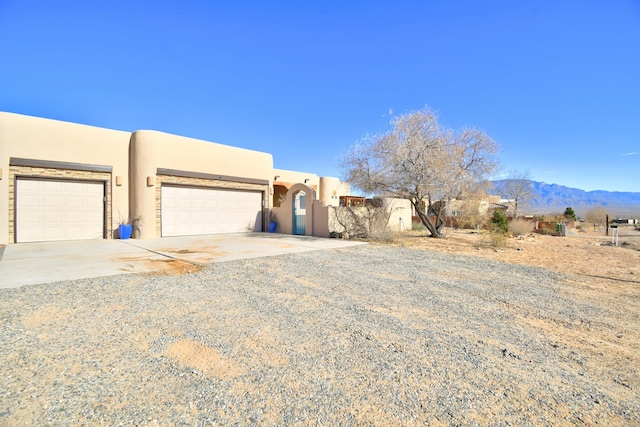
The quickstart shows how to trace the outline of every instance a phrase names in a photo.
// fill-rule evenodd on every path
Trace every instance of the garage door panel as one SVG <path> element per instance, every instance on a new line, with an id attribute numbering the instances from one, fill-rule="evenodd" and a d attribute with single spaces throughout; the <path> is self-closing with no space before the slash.
<path id="1" fill-rule="evenodd" d="M 244 232 L 250 230 L 261 230 L 262 193 L 254 191 L 245 191 L 205 188 L 162 186 L 161 191 L 161 216 L 162 236 L 168 236 Z M 261 218 L 257 223 L 256 218 Z"/>
<path id="2" fill-rule="evenodd" d="M 63 205 L 63 201 L 58 192 L 58 196 L 49 196 L 47 195 L 38 199 L 38 205 L 46 209 L 60 209 Z M 54 194 L 48 191 L 50 190 L 45 190 L 50 194 Z"/>
<path id="3" fill-rule="evenodd" d="M 84 214 L 83 216 L 81 212 L 74 211 L 70 211 L 72 212 L 67 212 L 63 213 L 64 219 L 63 217 L 63 221 L 66 223 L 80 223 L 84 221 L 85 221 L 85 219 Z"/>
<path id="4" fill-rule="evenodd" d="M 60 228 L 54 227 L 42 227 L 42 228 L 39 234 L 41 239 L 45 241 L 56 240 L 61 240 L 62 238 L 62 233 Z M 33 229 L 34 233 L 38 233 L 38 229 Z"/>
<path id="5" fill-rule="evenodd" d="M 81 196 L 79 197 L 65 197 L 63 201 L 66 208 L 75 209 L 82 208 L 84 204 L 84 202 Z"/>
<path id="6" fill-rule="evenodd" d="M 48 210 L 43 212 L 42 212 L 39 218 L 44 224 L 63 224 L 63 212 L 59 210 Z M 47 229 L 47 226 L 43 224 L 43 228 Z"/>
<path id="7" fill-rule="evenodd" d="M 103 238 L 104 220 L 104 184 L 97 182 L 73 181 L 60 181 L 44 179 L 17 179 L 16 184 L 16 242 L 88 239 Z"/>
<path id="8" fill-rule="evenodd" d="M 23 181 L 24 183 L 28 182 L 33 184 L 33 189 L 42 189 L 43 191 L 47 191 L 59 193 L 63 190 L 63 182 L 50 180 L 51 181 L 38 181 L 34 180 L 32 181 Z"/>

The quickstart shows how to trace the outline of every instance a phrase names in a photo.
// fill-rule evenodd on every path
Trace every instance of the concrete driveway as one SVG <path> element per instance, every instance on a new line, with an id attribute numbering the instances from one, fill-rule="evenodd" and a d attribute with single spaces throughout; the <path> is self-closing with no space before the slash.
<path id="1" fill-rule="evenodd" d="M 8 244 L 0 259 L 0 288 L 7 288 L 58 281 L 107 276 L 125 273 L 158 272 L 165 274 L 180 274 L 211 263 L 300 252 L 347 247 L 363 243 L 333 239 L 263 233 L 241 233 L 234 234 L 174 237 L 144 240 L 133 239 L 127 240 L 94 240 Z"/>

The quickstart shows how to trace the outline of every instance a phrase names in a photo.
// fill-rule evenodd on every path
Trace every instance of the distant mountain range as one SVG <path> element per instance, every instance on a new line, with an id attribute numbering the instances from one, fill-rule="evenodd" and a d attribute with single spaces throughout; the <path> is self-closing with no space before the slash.
<path id="1" fill-rule="evenodd" d="M 591 208 L 598 206 L 604 206 L 612 216 L 627 217 L 640 217 L 640 192 L 585 191 L 556 184 L 550 184 L 530 180 L 532 188 L 531 196 L 519 206 L 523 213 L 534 214 L 544 214 L 562 212 L 568 207 L 572 207 L 578 215 L 582 215 Z M 500 194 L 504 199 L 509 196 L 503 192 L 504 187 L 508 180 L 491 181 L 495 189 L 489 193 Z"/>

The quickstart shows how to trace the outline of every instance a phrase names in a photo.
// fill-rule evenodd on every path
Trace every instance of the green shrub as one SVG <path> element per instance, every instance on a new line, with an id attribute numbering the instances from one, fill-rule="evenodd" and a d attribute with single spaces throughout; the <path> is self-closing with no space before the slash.
<path id="1" fill-rule="evenodd" d="M 575 221 L 577 220 L 576 217 L 575 212 L 571 207 L 567 207 L 563 215 L 566 217 Z"/>
<path id="2" fill-rule="evenodd" d="M 491 231 L 504 234 L 508 233 L 509 229 L 509 225 L 508 220 L 505 215 L 503 211 L 499 209 L 493 211 L 493 215 L 491 218 Z"/>
<path id="3" fill-rule="evenodd" d="M 425 231 L 426 229 L 425 227 L 420 220 L 413 220 L 412 223 L 412 231 Z"/>

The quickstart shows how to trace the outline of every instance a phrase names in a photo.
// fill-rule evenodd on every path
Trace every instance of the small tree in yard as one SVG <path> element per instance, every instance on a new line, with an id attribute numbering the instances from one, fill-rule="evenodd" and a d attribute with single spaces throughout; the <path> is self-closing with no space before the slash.
<path id="1" fill-rule="evenodd" d="M 369 194 L 381 194 L 410 200 L 418 217 L 433 238 L 443 237 L 442 230 L 444 226 L 446 205 L 453 199 L 461 198 L 493 172 L 496 166 L 494 156 L 497 151 L 497 143 L 484 133 L 473 129 L 457 133 L 441 128 L 434 113 L 427 108 L 395 117 L 392 121 L 392 130 L 380 136 L 368 137 L 353 146 L 343 159 L 342 167 L 346 181 Z"/>
<path id="2" fill-rule="evenodd" d="M 571 219 L 575 221 L 577 220 L 575 212 L 572 207 L 567 207 L 565 211 L 564 212 L 564 216 L 569 219 Z"/>
<path id="3" fill-rule="evenodd" d="M 500 233 L 504 234 L 508 233 L 509 229 L 509 225 L 508 220 L 504 213 L 501 209 L 496 209 L 493 213 L 491 220 L 491 231 Z"/>

